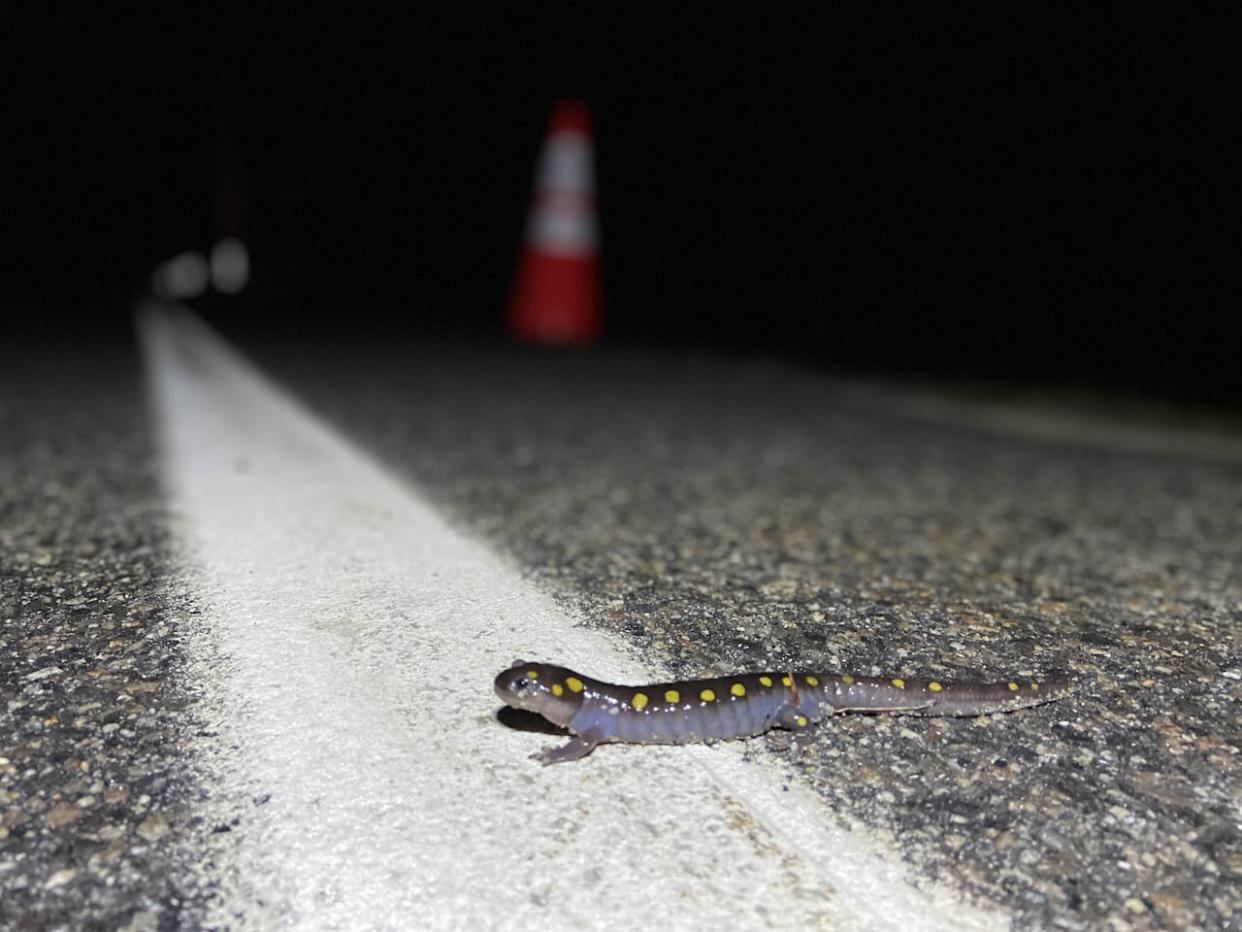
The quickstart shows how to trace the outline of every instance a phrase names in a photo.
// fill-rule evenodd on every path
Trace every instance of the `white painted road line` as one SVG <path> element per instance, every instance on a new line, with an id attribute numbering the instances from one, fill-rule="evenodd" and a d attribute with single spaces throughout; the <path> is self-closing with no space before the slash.
<path id="1" fill-rule="evenodd" d="M 784 792 L 776 764 L 743 762 L 740 743 L 686 748 L 603 747 L 581 762 L 543 768 L 526 757 L 549 737 L 511 731 L 496 721 L 491 678 L 516 657 L 562 662 L 603 678 L 646 680 L 660 672 L 644 669 L 604 636 L 583 629 L 486 548 L 452 530 L 418 494 L 317 420 L 185 311 L 152 305 L 142 309 L 140 327 L 161 426 L 168 488 L 183 532 L 192 586 L 204 610 L 194 644 L 209 713 L 222 736 L 206 766 L 221 777 L 216 800 L 265 798 L 234 831 L 226 862 L 209 869 L 225 894 L 219 918 L 228 925 L 325 929 L 883 928 L 963 930 L 1006 927 L 1006 918 L 965 906 L 942 888 L 912 885 L 901 866 L 857 832 L 839 830 L 815 796 L 795 786 Z"/>

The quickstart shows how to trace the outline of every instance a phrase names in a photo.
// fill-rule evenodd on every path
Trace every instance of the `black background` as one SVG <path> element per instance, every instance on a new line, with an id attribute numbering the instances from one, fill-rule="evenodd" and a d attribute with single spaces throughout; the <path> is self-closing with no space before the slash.
<path id="1" fill-rule="evenodd" d="M 370 4 L 30 4 L 0 3 L 4 122 L 0 302 L 8 334 L 38 340 L 125 334 L 130 302 L 156 262 L 188 248 L 207 249 L 220 230 L 243 222 L 255 269 L 252 287 L 236 299 L 204 298 L 200 309 L 231 330 L 369 340 L 445 335 L 497 339 L 543 123 L 557 97 L 582 96 L 594 112 L 603 245 L 607 341 L 787 354 L 832 368 L 1105 388 L 1200 402 L 1242 405 L 1239 225 L 1239 15 L 1234 7 L 1167 4 L 825 6 L 803 16 L 790 6 L 758 6 L 730 19 L 709 6 L 671 18 L 662 6 L 475 5 L 439 13 Z M 244 191 L 245 214 L 229 209 L 228 190 Z"/>

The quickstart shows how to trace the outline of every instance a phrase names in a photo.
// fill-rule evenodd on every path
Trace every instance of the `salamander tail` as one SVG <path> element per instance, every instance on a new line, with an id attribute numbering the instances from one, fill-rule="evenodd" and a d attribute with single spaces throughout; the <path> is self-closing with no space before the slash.
<path id="1" fill-rule="evenodd" d="M 1074 685 L 1071 680 L 1062 678 L 1045 679 L 1016 679 L 1001 683 L 985 684 L 944 684 L 942 689 L 934 693 L 932 701 L 926 708 L 915 713 L 927 716 L 971 716 L 1022 709 L 1061 699 L 1073 691 Z"/>

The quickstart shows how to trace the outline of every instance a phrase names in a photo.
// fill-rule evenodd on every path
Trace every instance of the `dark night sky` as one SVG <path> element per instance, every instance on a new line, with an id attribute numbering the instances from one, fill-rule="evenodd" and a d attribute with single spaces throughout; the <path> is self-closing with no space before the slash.
<path id="1" fill-rule="evenodd" d="M 993 5 L 827 6 L 820 20 L 752 7 L 749 17 L 670 18 L 654 6 L 608 15 L 565 5 L 476 7 L 454 13 L 382 12 L 377 4 L 81 4 L 0 3 L 4 123 L 0 305 L 11 333 L 94 334 L 124 325 L 126 303 L 158 259 L 212 242 L 215 177 L 243 164 L 255 285 L 238 299 L 206 301 L 205 309 L 229 327 L 387 338 L 432 333 L 495 335 L 523 219 L 540 131 L 552 100 L 583 96 L 595 114 L 609 341 L 690 345 L 789 353 L 829 366 L 1135 389 L 1158 395 L 1241 404 L 1242 274 L 1237 147 L 1239 12 L 1186 12 L 1182 5 Z"/>

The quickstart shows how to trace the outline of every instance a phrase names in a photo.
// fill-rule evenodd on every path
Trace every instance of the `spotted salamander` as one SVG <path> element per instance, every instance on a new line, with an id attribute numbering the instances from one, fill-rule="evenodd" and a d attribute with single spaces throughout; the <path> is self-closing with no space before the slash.
<path id="1" fill-rule="evenodd" d="M 970 716 L 1014 710 L 1058 699 L 1070 692 L 1068 681 L 1028 680 L 989 684 L 964 684 L 922 679 L 885 678 L 798 672 L 773 672 L 637 686 L 610 685 L 554 665 L 519 661 L 495 677 L 495 693 L 509 706 L 534 712 L 571 733 L 570 741 L 559 747 L 547 748 L 531 757 L 547 765 L 582 758 L 601 743 L 683 744 L 759 735 L 777 727 L 799 732 L 835 713 L 847 711 L 881 712 L 926 716 Z"/>

